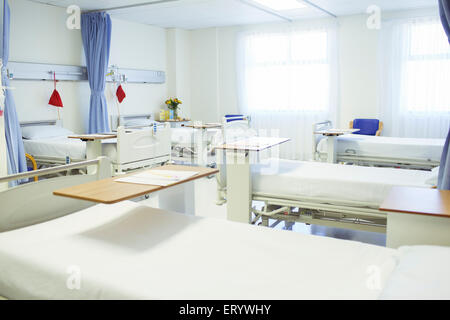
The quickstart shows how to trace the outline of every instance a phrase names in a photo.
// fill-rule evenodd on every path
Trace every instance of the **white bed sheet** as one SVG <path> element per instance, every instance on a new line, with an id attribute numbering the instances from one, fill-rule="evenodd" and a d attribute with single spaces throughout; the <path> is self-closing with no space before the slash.
<path id="1" fill-rule="evenodd" d="M 337 200 L 366 202 L 378 207 L 386 197 L 393 186 L 406 186 L 430 188 L 431 186 L 424 182 L 434 174 L 427 171 L 401 169 L 354 166 L 316 162 L 306 162 L 274 159 L 270 159 L 261 164 L 253 166 L 252 174 L 253 191 L 272 194 Z"/>
<path id="2" fill-rule="evenodd" d="M 351 134 L 337 137 L 337 154 L 350 153 L 360 156 L 386 157 L 395 158 L 414 159 L 440 161 L 445 139 L 422 139 L 408 138 L 386 137 L 358 135 Z M 327 153 L 327 139 L 322 139 L 317 146 L 320 153 Z"/>
<path id="3" fill-rule="evenodd" d="M 350 241 L 312 236 L 213 219 L 198 218 L 144 207 L 132 202 L 123 202 L 112 206 L 100 205 L 75 214 L 37 225 L 0 234 L 0 295 L 13 299 L 251 299 L 375 299 L 380 295 L 388 277 L 395 268 L 397 250 Z M 71 266 L 81 270 L 81 290 L 69 290 L 66 286 Z M 368 286 L 370 272 L 375 266 L 380 273 L 380 288 Z M 285 276 L 273 278 L 277 273 Z"/>
<path id="4" fill-rule="evenodd" d="M 86 143 L 77 139 L 72 139 L 65 137 L 58 137 L 45 139 L 31 140 L 23 139 L 25 152 L 35 157 L 42 157 L 64 159 L 68 156 L 73 160 L 82 160 L 86 159 Z M 108 139 L 106 140 L 102 140 L 102 151 L 103 155 L 108 157 L 111 159 L 116 159 L 117 151 L 117 139 Z"/>
<path id="5" fill-rule="evenodd" d="M 23 139 L 25 152 L 35 157 L 48 157 L 65 159 L 67 156 L 73 159 L 82 160 L 86 158 L 86 144 L 80 140 L 74 139 L 70 139 L 66 137 L 57 137 L 53 138 L 32 140 Z"/>

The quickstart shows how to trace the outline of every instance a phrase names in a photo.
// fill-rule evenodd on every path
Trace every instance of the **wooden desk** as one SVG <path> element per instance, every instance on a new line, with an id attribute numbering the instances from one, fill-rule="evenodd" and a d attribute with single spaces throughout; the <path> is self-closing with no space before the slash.
<path id="1" fill-rule="evenodd" d="M 251 217 L 251 207 L 253 194 L 250 157 L 251 153 L 260 152 L 290 141 L 290 139 L 286 138 L 258 137 L 254 137 L 225 144 L 216 148 L 219 150 L 225 150 L 226 154 L 227 194 L 227 219 L 231 221 L 246 223 L 250 223 Z"/>
<path id="2" fill-rule="evenodd" d="M 119 182 L 116 182 L 117 179 L 136 174 L 136 172 L 130 174 L 108 179 L 100 180 L 89 183 L 71 187 L 54 191 L 53 194 L 59 196 L 99 203 L 108 204 L 112 204 L 127 200 L 133 199 L 165 189 L 169 188 L 201 178 L 215 174 L 219 172 L 217 169 L 171 165 L 166 165 L 166 166 L 155 168 L 146 171 L 157 170 L 168 170 L 191 171 L 199 172 L 199 174 L 190 178 L 168 186 L 161 186 L 143 185 Z"/>
<path id="3" fill-rule="evenodd" d="M 450 191 L 433 189 L 404 187 L 393 187 L 390 193 L 383 203 L 380 207 L 380 211 L 387 212 L 387 246 L 394 248 L 406 245 L 437 245 L 450 246 Z"/>
<path id="4" fill-rule="evenodd" d="M 184 127 L 196 129 L 213 129 L 222 128 L 222 124 L 211 123 L 199 124 L 195 124 L 195 123 L 191 125 L 182 125 L 182 127 Z"/>
<path id="5" fill-rule="evenodd" d="M 360 131 L 360 129 L 329 129 L 325 130 L 315 131 L 314 134 L 318 134 L 326 136 L 339 136 L 347 134 L 351 134 Z"/>
<path id="6" fill-rule="evenodd" d="M 171 128 L 176 128 L 183 124 L 181 123 L 191 122 L 191 120 L 189 119 L 170 119 L 166 120 L 157 120 L 158 122 L 163 123 L 170 123 Z"/>
<path id="7" fill-rule="evenodd" d="M 337 142 L 336 138 L 343 135 L 348 134 L 354 133 L 360 131 L 360 129 L 326 129 L 328 130 L 315 131 L 314 134 L 319 134 L 327 137 L 327 162 L 330 163 L 335 163 L 337 159 L 337 155 L 336 146 Z"/>
<path id="8" fill-rule="evenodd" d="M 68 138 L 73 139 L 79 139 L 86 142 L 89 141 L 99 141 L 107 139 L 112 139 L 117 138 L 117 135 L 115 134 L 87 134 L 83 135 L 78 135 L 68 136 Z"/>
<path id="9" fill-rule="evenodd" d="M 235 151 L 250 151 L 259 152 L 290 141 L 290 138 L 283 138 L 261 137 L 253 137 L 251 138 L 245 139 L 221 145 L 216 147 L 216 149 L 228 150 Z"/>

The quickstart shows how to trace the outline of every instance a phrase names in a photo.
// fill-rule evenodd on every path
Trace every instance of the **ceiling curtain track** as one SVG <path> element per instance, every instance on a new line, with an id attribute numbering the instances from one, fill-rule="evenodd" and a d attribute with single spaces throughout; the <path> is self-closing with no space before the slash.
<path id="1" fill-rule="evenodd" d="M 113 7 L 100 9 L 87 11 L 84 11 L 84 13 L 106 12 L 111 12 L 111 11 L 127 9 L 141 7 L 154 5 L 173 2 L 181 1 L 179 0 L 159 0 L 155 1 L 151 1 L 142 3 L 137 3 L 129 5 Z"/>

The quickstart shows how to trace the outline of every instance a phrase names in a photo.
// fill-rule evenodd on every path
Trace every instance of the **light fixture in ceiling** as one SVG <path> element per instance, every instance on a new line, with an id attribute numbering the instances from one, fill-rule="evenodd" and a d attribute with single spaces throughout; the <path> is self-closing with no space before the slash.
<path id="1" fill-rule="evenodd" d="M 298 9 L 302 9 L 307 7 L 306 4 L 301 2 L 302 1 L 294 0 L 252 0 L 255 2 L 263 6 L 276 11 L 282 11 Z"/>

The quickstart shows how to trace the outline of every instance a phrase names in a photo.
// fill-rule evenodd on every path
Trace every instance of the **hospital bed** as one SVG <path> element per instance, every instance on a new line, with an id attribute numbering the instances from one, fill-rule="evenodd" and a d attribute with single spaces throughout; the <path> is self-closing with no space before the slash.
<path id="1" fill-rule="evenodd" d="M 137 125 L 140 119 L 139 116 L 132 116 L 135 126 L 120 126 L 113 129 L 117 131 L 117 139 L 102 140 L 102 154 L 110 158 L 112 162 L 113 168 L 116 173 L 164 163 L 170 161 L 170 126 L 154 124 L 150 125 Z M 67 137 L 74 133 L 66 129 L 62 128 L 61 123 L 57 121 L 52 120 L 48 121 L 27 122 L 21 124 L 24 144 L 25 152 L 33 157 L 40 167 L 57 165 L 67 163 L 78 162 L 86 160 L 86 142 L 76 139 L 71 139 Z"/>
<path id="2" fill-rule="evenodd" d="M 208 156 L 213 156 L 213 147 L 221 137 L 221 124 L 204 124 L 200 122 L 191 124 L 193 125 L 178 127 L 180 128 L 172 128 L 171 140 L 172 146 L 172 157 L 179 161 L 197 163 L 200 165 L 207 165 L 211 166 L 213 162 L 208 160 Z"/>
<path id="3" fill-rule="evenodd" d="M 22 224 L 13 224 L 4 217 L 4 210 L 0 217 L 0 242 L 0 296 L 10 299 L 220 299 L 226 300 L 285 299 L 450 299 L 450 247 L 421 246 L 403 247 L 396 250 L 357 242 L 307 235 L 230 222 L 184 215 L 147 207 L 127 201 L 112 205 L 99 205 L 66 215 L 61 206 L 49 200 L 45 209 L 53 213 L 53 219 L 44 211 L 39 212 L 46 217 L 39 224 L 33 206 L 21 213 Z M 280 277 L 275 281 L 263 281 L 281 270 L 291 270 L 308 277 Z M 32 184 L 10 189 L 2 199 L 17 198 Z M 34 182 L 36 199 L 48 196 L 48 192 L 38 187 L 46 182 Z M 7 205 L 7 214 L 14 212 L 17 201 Z M 30 206 L 36 205 L 35 199 L 31 199 Z M 66 197 L 59 201 L 68 201 Z"/>
<path id="4" fill-rule="evenodd" d="M 337 137 L 326 137 L 322 135 L 314 133 L 327 130 L 332 128 L 332 121 L 317 123 L 313 125 L 313 149 L 314 159 L 318 161 L 327 161 L 328 156 L 330 158 L 328 144 L 333 142 L 329 139 L 336 139 L 336 162 L 351 163 L 359 165 L 397 167 L 429 170 L 439 165 L 445 139 L 424 139 L 371 136 L 348 134 Z"/>
<path id="5" fill-rule="evenodd" d="M 226 182 L 231 178 L 226 175 L 230 165 L 244 168 L 244 164 L 223 163 L 219 166 L 220 172 L 218 176 L 218 204 L 226 203 L 228 190 L 231 187 L 235 192 L 244 186 L 240 197 L 232 199 L 234 208 L 241 208 L 240 215 L 236 221 L 256 223 L 262 220 L 261 224 L 268 227 L 270 218 L 277 224 L 281 221 L 294 222 L 385 233 L 386 229 L 387 217 L 386 213 L 379 211 L 378 208 L 393 186 L 406 186 L 428 188 L 436 187 L 439 167 L 430 171 L 358 166 L 350 166 L 317 162 L 308 162 L 285 160 L 273 158 L 265 158 L 258 163 L 250 165 L 250 174 L 241 171 L 239 177 L 231 177 L 238 185 L 231 186 Z M 259 202 L 260 206 L 255 205 Z"/>
<path id="6" fill-rule="evenodd" d="M 190 158 L 191 162 L 195 162 L 200 165 L 205 165 L 213 167 L 216 165 L 215 156 L 215 149 L 214 147 L 227 141 L 232 141 L 237 139 L 241 139 L 254 134 L 250 129 L 251 117 L 243 115 L 225 115 L 220 123 L 203 124 L 202 122 L 195 122 L 191 125 L 172 129 L 172 147 L 174 159 L 185 161 Z M 201 146 L 203 153 L 198 152 L 198 146 Z"/>

